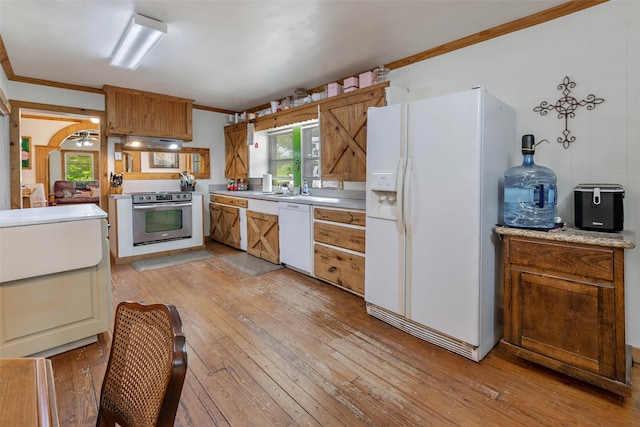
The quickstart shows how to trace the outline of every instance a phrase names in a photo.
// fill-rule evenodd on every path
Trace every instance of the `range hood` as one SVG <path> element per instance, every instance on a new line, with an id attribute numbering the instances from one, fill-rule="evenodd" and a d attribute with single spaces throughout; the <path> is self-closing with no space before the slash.
<path id="1" fill-rule="evenodd" d="M 177 139 L 136 136 L 125 136 L 124 148 L 128 149 L 150 151 L 154 150 L 173 151 L 180 151 L 184 140 Z"/>

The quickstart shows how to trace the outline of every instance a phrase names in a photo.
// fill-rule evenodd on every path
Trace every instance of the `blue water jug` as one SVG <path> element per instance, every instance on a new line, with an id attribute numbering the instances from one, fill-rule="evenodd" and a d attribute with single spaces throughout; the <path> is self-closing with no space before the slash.
<path id="1" fill-rule="evenodd" d="M 533 135 L 523 135 L 522 144 L 523 164 L 509 169 L 504 173 L 504 224 L 512 227 L 536 229 L 552 229 L 555 225 L 557 197 L 556 177 L 552 169 L 534 164 L 535 143 Z"/>

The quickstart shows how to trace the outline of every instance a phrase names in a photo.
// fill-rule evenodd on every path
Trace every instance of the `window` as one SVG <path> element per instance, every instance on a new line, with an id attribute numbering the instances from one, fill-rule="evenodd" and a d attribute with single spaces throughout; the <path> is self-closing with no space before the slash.
<path id="1" fill-rule="evenodd" d="M 269 170 L 273 177 L 274 185 L 285 185 L 300 187 L 305 180 L 310 188 L 320 188 L 322 184 L 320 177 L 320 134 L 318 121 L 286 128 L 268 133 L 269 157 Z"/>
<path id="2" fill-rule="evenodd" d="M 94 156 L 90 153 L 69 152 L 64 155 L 65 163 L 65 172 L 66 180 L 71 181 L 89 181 L 94 179 Z"/>
<path id="3" fill-rule="evenodd" d="M 310 188 L 321 188 L 320 171 L 320 133 L 318 125 L 316 123 L 315 125 L 302 128 L 301 134 L 303 158 L 303 178 L 307 183 Z"/>
<path id="4" fill-rule="evenodd" d="M 281 131 L 275 132 L 269 134 L 269 168 L 270 172 L 273 176 L 274 184 L 278 185 L 285 184 L 293 186 L 294 182 L 294 167 L 293 134 L 293 128 L 289 128 Z"/>

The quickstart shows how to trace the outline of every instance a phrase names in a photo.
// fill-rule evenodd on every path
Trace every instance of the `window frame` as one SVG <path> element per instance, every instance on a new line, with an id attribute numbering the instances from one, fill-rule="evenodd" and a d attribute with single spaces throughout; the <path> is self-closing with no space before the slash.
<path id="1" fill-rule="evenodd" d="M 70 181 L 81 181 L 96 180 L 97 163 L 97 159 L 96 152 L 92 151 L 78 150 L 63 150 L 61 158 L 62 164 L 62 168 L 64 175 L 65 180 Z M 69 179 L 68 170 L 68 161 L 67 159 L 72 156 L 80 156 L 91 157 L 91 179 L 83 179 L 73 180 Z"/>

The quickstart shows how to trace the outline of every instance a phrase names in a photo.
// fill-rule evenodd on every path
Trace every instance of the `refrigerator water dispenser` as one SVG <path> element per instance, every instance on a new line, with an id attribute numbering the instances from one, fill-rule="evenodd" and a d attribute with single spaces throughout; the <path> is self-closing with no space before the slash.
<path id="1" fill-rule="evenodd" d="M 369 190 L 371 194 L 367 196 L 368 203 L 368 207 L 370 214 L 379 218 L 395 220 L 397 216 L 397 186 L 396 181 L 397 177 L 397 173 L 393 172 L 375 172 L 369 174 Z"/>

